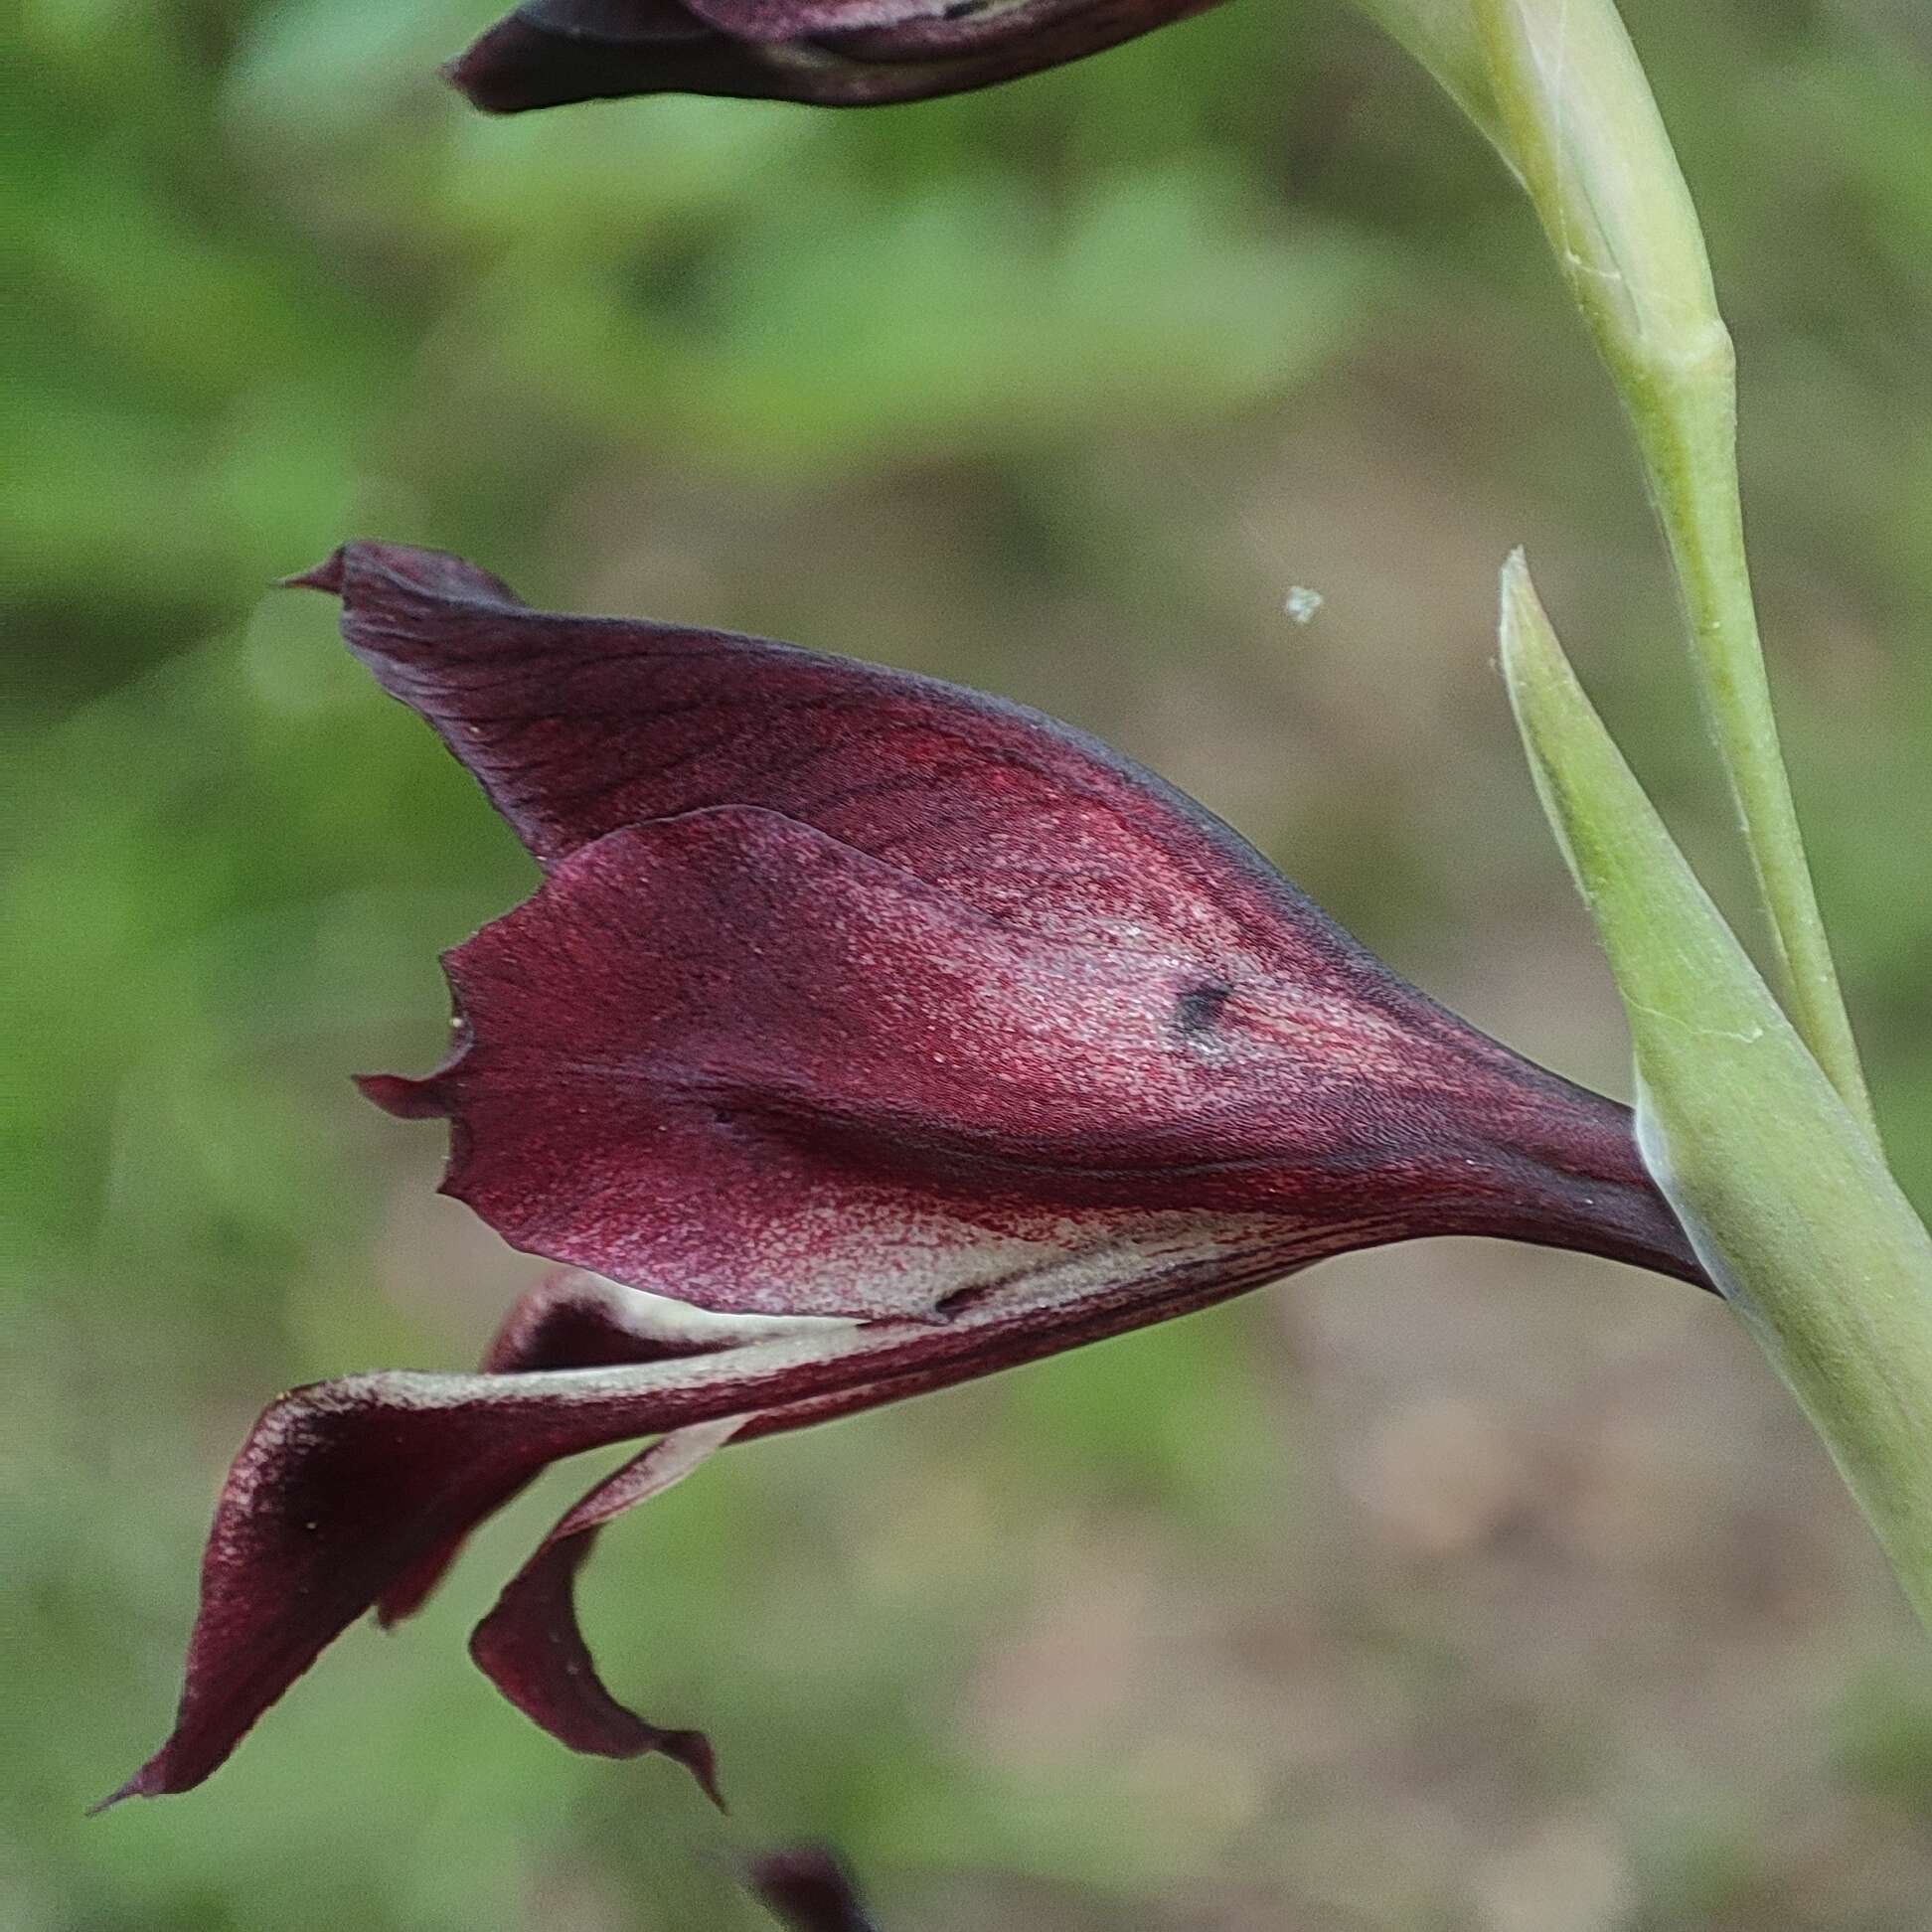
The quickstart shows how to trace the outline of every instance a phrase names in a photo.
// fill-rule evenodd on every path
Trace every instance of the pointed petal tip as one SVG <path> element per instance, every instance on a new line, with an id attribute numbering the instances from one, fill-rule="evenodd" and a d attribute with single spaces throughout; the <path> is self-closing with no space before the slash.
<path id="1" fill-rule="evenodd" d="M 179 1764 L 176 1732 L 115 1790 L 87 1807 L 84 1816 L 91 1818 L 100 1816 L 131 1799 L 149 1799 L 175 1795 L 192 1789 L 204 1782 L 216 1766 L 207 1764 L 191 1769 L 184 1775 Z"/>
<path id="2" fill-rule="evenodd" d="M 346 604 L 356 597 L 381 603 L 402 596 L 411 599 L 450 600 L 511 609 L 525 608 L 515 592 L 500 578 L 453 554 L 432 549 L 369 539 L 351 539 L 339 545 L 321 564 L 278 580 L 280 587 L 316 589 L 343 598 Z"/>
<path id="3" fill-rule="evenodd" d="M 439 1081 L 434 1075 L 418 1079 L 395 1074 L 376 1073 L 353 1076 L 357 1089 L 382 1110 L 399 1119 L 447 1118 L 449 1109 Z"/>
<path id="4" fill-rule="evenodd" d="M 511 1703 L 572 1750 L 623 1760 L 656 1754 L 682 1765 L 721 1814 L 729 1815 L 719 1781 L 716 1752 L 707 1734 L 697 1729 L 665 1729 L 652 1724 L 612 1697 L 595 1671 L 565 1596 L 581 1549 L 569 1560 L 546 1563 L 543 1555 L 506 1589 L 496 1608 L 473 1630 L 468 1648 L 472 1659 Z"/>
<path id="5" fill-rule="evenodd" d="M 323 562 L 308 569 L 278 579 L 277 588 L 307 588 L 337 595 L 341 594 L 345 577 L 347 545 L 338 547 Z"/>
<path id="6" fill-rule="evenodd" d="M 571 42 L 557 46 L 552 37 L 530 27 L 513 14 L 484 33 L 465 50 L 441 64 L 439 74 L 475 110 L 495 116 L 507 116 L 535 107 L 561 104 L 585 98 L 585 90 L 565 82 L 560 88 L 550 78 L 552 68 L 571 74 L 583 63 L 583 56 L 572 57 Z"/>
<path id="7" fill-rule="evenodd" d="M 111 1793 L 87 1807 L 83 1815 L 89 1819 L 98 1817 L 131 1798 L 157 1795 L 157 1787 L 148 1782 L 152 1766 L 151 1761 Z"/>
<path id="8" fill-rule="evenodd" d="M 689 1771 L 705 1795 L 722 1815 L 729 1816 L 729 1808 L 719 1782 L 715 1749 L 706 1733 L 690 1729 L 664 1732 L 656 1747 L 658 1752 L 676 1762 Z"/>
<path id="9" fill-rule="evenodd" d="M 513 111 L 506 102 L 494 98 L 486 77 L 479 72 L 478 55 L 484 44 L 480 42 L 463 52 L 442 62 L 436 71 L 443 81 L 464 97 L 468 104 L 481 112 L 500 115 Z"/>
<path id="10" fill-rule="evenodd" d="M 370 1612 L 370 1620 L 376 1629 L 386 1634 L 393 1633 L 400 1624 L 417 1612 L 428 1593 L 426 1589 L 414 1593 L 400 1589 L 378 1600 Z"/>

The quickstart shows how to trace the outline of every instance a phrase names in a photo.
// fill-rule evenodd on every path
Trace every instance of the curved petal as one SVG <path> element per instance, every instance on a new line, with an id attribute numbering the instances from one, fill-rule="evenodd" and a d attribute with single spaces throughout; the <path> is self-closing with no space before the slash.
<path id="1" fill-rule="evenodd" d="M 565 1268 L 554 1273 L 519 1299 L 501 1325 L 478 1367 L 481 1374 L 515 1374 L 549 1369 L 597 1368 L 684 1360 L 770 1338 L 775 1333 L 795 1334 L 838 1325 L 747 1316 L 728 1318 L 644 1293 L 586 1271 Z M 528 1483 L 529 1474 L 517 1474 L 494 1493 L 478 1498 L 468 1521 L 383 1592 L 376 1604 L 377 1621 L 387 1629 L 415 1612 L 434 1588 L 477 1524 L 508 1503 Z"/>
<path id="2" fill-rule="evenodd" d="M 656 1751 L 685 1765 L 719 1809 L 724 1809 L 712 1746 L 701 1731 L 662 1729 L 615 1701 L 597 1675 L 573 1610 L 575 1577 L 607 1521 L 681 1481 L 739 1431 L 744 1418 L 728 1417 L 676 1430 L 657 1441 L 593 1488 L 561 1521 L 508 1586 L 471 1638 L 471 1656 L 509 1701 L 573 1750 L 624 1759 Z"/>
<path id="3" fill-rule="evenodd" d="M 996 1291 L 946 1324 L 800 1324 L 781 1335 L 694 1357 L 625 1367 L 499 1375 L 369 1374 L 294 1389 L 259 1417 L 229 1472 L 204 1557 L 200 1603 L 175 1727 L 164 1745 L 106 1802 L 190 1789 L 214 1772 L 267 1707 L 354 1619 L 548 1463 L 584 1451 L 741 1416 L 740 1438 L 802 1426 L 993 1371 L 1211 1303 L 1258 1284 L 1278 1271 L 1270 1257 L 1226 1253 L 1209 1262 L 1152 1259 L 1098 1288 L 1073 1270 Z"/>
<path id="4" fill-rule="evenodd" d="M 916 1375 L 893 1377 L 737 1416 L 690 1425 L 661 1438 L 593 1487 L 561 1519 L 503 1591 L 470 1640 L 471 1657 L 512 1703 L 573 1750 L 624 1758 L 655 1751 L 685 1763 L 720 1810 L 724 1809 L 711 1743 L 698 1731 L 662 1731 L 616 1700 L 600 1678 L 577 1618 L 573 1586 L 600 1532 L 614 1518 L 669 1488 L 729 1441 L 798 1428 L 916 1392 L 927 1383 Z"/>
<path id="5" fill-rule="evenodd" d="M 988 915 L 1057 937 L 1103 937 L 1121 945 L 1224 955 L 1377 993 L 1396 983 L 1230 829 L 1172 787 L 1082 733 L 1027 709 L 940 681 L 748 637 L 628 620 L 559 616 L 525 609 L 497 579 L 442 554 L 359 542 L 296 581 L 340 595 L 345 640 L 388 691 L 425 717 L 537 858 L 546 865 L 622 826 L 722 805 L 754 805 L 784 814 L 916 876 Z"/>

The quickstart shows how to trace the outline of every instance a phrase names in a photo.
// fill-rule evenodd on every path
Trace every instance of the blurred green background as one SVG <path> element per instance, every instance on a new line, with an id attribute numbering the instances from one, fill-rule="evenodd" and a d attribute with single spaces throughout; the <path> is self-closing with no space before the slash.
<path id="1" fill-rule="evenodd" d="M 1798 1414 L 1719 1307 L 1607 1265 L 1462 1242 L 1347 1259 L 1224 1311 L 901 1409 L 732 1452 L 605 1540 L 584 1598 L 611 1681 L 657 1717 L 711 1728 L 736 1811 L 719 1822 L 675 1768 L 573 1760 L 504 1707 L 463 1656 L 462 1634 L 584 1472 L 567 1470 L 493 1528 L 417 1625 L 345 1638 L 200 1793 L 81 1820 L 166 1729 L 214 1489 L 252 1412 L 282 1385 L 370 1366 L 462 1366 L 535 1270 L 433 1193 L 440 1138 L 362 1105 L 345 1075 L 434 1059 L 446 1012 L 434 954 L 524 893 L 529 866 L 456 767 L 337 647 L 328 603 L 263 587 L 358 533 L 463 551 L 540 602 L 748 628 L 965 678 L 1078 720 L 1207 799 L 1405 973 L 1535 1057 L 1615 1089 L 1625 1057 L 1613 999 L 1522 770 L 1491 660 L 1495 565 L 1521 540 L 1592 689 L 1722 894 L 1739 875 L 1676 642 L 1674 605 L 1613 405 L 1517 194 L 1423 79 L 1341 5 L 1246 0 L 1094 62 L 977 97 L 862 115 L 664 98 L 492 124 L 439 86 L 433 65 L 492 17 L 488 0 L 9 0 L 1 229 L 1 914 L 0 1924 L 22 1931 L 751 1927 L 728 1876 L 738 1848 L 823 1837 L 855 1859 L 890 1932 L 989 1926 L 1538 1932 L 1921 1927 L 1932 1917 L 1932 1658 Z M 1795 776 L 1886 1126 L 1907 1189 L 1932 1207 L 1932 30 L 1919 0 L 1631 0 L 1627 8 L 1701 204 L 1742 362 L 1747 504 Z"/>

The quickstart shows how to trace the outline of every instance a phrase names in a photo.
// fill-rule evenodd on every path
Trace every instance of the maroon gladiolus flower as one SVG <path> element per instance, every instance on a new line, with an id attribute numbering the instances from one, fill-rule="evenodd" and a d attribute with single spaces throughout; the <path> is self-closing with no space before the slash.
<path id="1" fill-rule="evenodd" d="M 441 555 L 357 543 L 299 581 L 340 595 L 347 642 L 387 689 L 428 720 L 544 868 L 535 896 L 446 955 L 457 1025 L 452 1051 L 427 1077 L 364 1080 L 391 1112 L 451 1123 L 445 1186 L 513 1243 L 566 1265 L 514 1310 L 476 1374 L 369 1373 L 295 1390 L 267 1408 L 233 1465 L 211 1536 L 176 1731 L 124 1791 L 171 1792 L 199 1783 L 329 1641 L 366 1608 L 390 1622 L 420 1602 L 469 1530 L 555 1459 L 654 1437 L 562 1519 L 474 1635 L 475 1659 L 514 1702 L 575 1749 L 623 1756 L 656 1749 L 712 1782 L 705 1739 L 644 1723 L 600 1686 L 572 1613 L 573 1578 L 602 1525 L 725 1445 L 890 1402 L 1216 1302 L 1336 1253 L 1418 1236 L 1476 1233 L 1585 1250 L 1701 1283 L 1695 1260 L 1637 1158 L 1627 1110 L 1525 1062 L 1392 977 L 1216 819 L 1098 743 L 1032 712 L 938 682 L 740 636 L 531 611 L 483 572 Z"/>
<path id="2" fill-rule="evenodd" d="M 982 87 L 1083 57 L 1206 9 L 1216 0 L 528 0 L 448 66 L 450 79 L 479 108 L 511 112 L 589 99 L 668 91 L 787 99 L 826 105 L 866 105 L 932 97 Z"/>

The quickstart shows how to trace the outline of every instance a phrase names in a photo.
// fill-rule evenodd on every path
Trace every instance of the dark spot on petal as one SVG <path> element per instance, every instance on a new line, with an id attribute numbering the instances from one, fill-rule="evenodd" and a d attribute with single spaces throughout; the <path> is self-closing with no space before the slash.
<path id="1" fill-rule="evenodd" d="M 949 22 L 971 17 L 985 10 L 990 0 L 953 0 L 942 9 L 941 19 Z"/>
<path id="2" fill-rule="evenodd" d="M 1210 1034 L 1215 1030 L 1232 991 L 1228 986 L 1210 983 L 1190 988 L 1181 994 L 1176 1003 L 1173 1025 L 1184 1039 L 1195 1040 Z"/>

